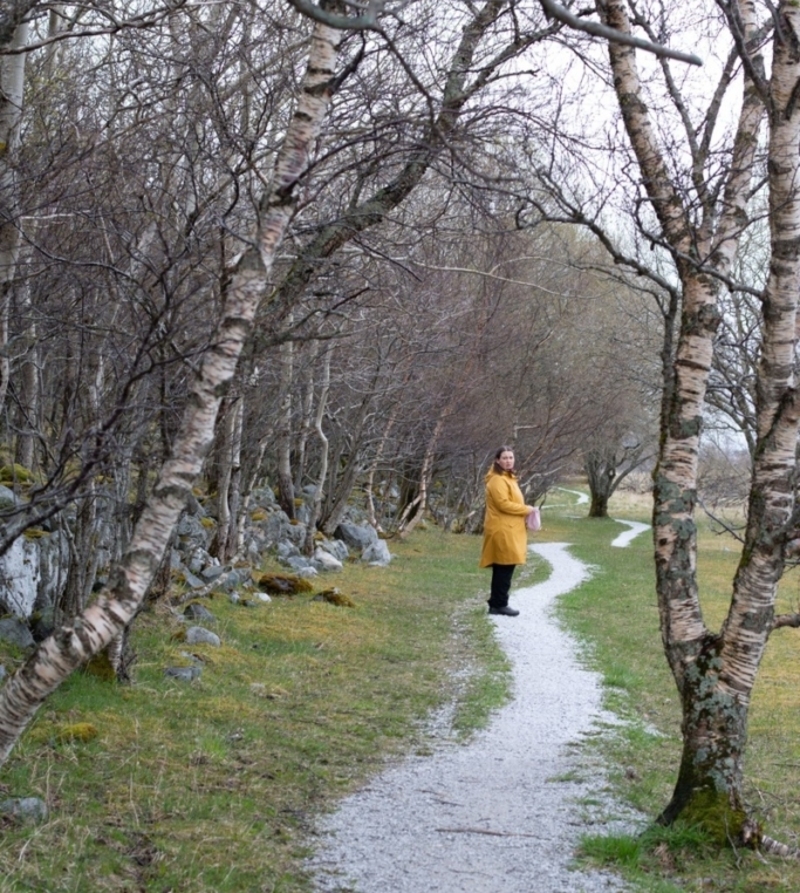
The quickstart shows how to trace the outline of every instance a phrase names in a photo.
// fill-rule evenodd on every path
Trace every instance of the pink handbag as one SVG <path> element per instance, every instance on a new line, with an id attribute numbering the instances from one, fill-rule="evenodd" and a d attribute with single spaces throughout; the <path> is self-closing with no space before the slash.
<path id="1" fill-rule="evenodd" d="M 525 523 L 528 530 L 535 532 L 541 529 L 541 522 L 540 509 L 537 507 L 533 507 L 533 511 L 526 516 Z"/>

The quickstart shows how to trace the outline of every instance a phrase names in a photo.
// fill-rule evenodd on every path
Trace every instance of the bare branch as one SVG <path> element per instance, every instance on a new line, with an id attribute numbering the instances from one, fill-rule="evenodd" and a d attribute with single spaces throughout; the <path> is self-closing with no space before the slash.
<path id="1" fill-rule="evenodd" d="M 145 29 L 159 23 L 181 9 L 187 8 L 187 0 L 175 0 L 152 10 L 147 11 L 127 19 L 118 19 L 108 11 L 98 10 L 109 24 L 88 25 L 79 30 L 69 29 L 57 32 L 44 39 L 14 48 L 2 46 L 2 29 L 0 33 L 0 55 L 15 55 L 39 49 L 67 40 L 112 35 L 128 29 Z M 28 0 L 28 6 L 32 9 L 35 4 Z M 3 23 L 0 18 L 0 29 Z"/>
<path id="2" fill-rule="evenodd" d="M 698 56 L 670 49 L 660 44 L 620 32 L 616 29 L 600 23 L 586 20 L 572 14 L 564 7 L 552 0 L 539 0 L 547 15 L 558 20 L 572 28 L 596 36 L 602 37 L 609 41 L 639 48 L 660 56 L 668 57 L 691 64 L 700 66 L 704 63 Z"/>
<path id="3" fill-rule="evenodd" d="M 287 0 L 287 2 L 303 15 L 315 21 L 337 29 L 350 30 L 378 30 L 378 18 L 387 15 L 396 17 L 412 0 L 400 0 L 387 10 L 385 0 L 370 0 L 366 3 L 346 2 L 347 6 L 351 7 L 359 13 L 354 16 L 339 15 L 323 10 L 316 4 L 307 0 Z"/>
<path id="4" fill-rule="evenodd" d="M 800 628 L 800 613 L 793 613 L 791 614 L 780 614 L 775 616 L 772 625 L 772 631 L 779 628 Z"/>

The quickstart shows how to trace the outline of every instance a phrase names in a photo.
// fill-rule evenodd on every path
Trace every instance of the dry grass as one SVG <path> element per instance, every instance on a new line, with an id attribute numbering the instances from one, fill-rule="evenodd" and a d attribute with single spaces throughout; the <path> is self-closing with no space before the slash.
<path id="1" fill-rule="evenodd" d="M 3 771 L 0 795 L 45 797 L 51 812 L 49 822 L 30 827 L 7 824 L 0 839 L 0 891 L 186 891 L 280 891 L 296 893 L 310 889 L 302 868 L 313 817 L 378 769 L 393 752 L 427 746 L 423 719 L 457 694 L 462 700 L 461 725 L 478 724 L 507 692 L 505 665 L 490 634 L 479 593 L 487 578 L 477 570 L 478 543 L 469 537 L 445 538 L 434 530 L 390 546 L 396 560 L 386 569 L 349 565 L 335 581 L 356 607 L 345 608 L 314 600 L 313 593 L 277 598 L 269 605 L 247 609 L 219 596 L 205 603 L 216 617 L 223 647 L 187 646 L 174 636 L 182 626 L 164 607 L 139 616 L 135 629 L 135 685 L 121 689 L 86 674 L 73 675 L 47 704 Z M 188 651 L 204 662 L 201 678 L 189 684 L 166 679 L 164 667 L 189 663 Z M 63 734 L 66 726 L 90 722 L 98 732 L 90 741 Z M 466 666 L 474 671 L 454 689 L 455 670 Z"/>
<path id="2" fill-rule="evenodd" d="M 608 759 L 616 792 L 652 818 L 667 804 L 675 782 L 680 755 L 680 704 L 661 649 L 654 586 L 651 537 L 641 535 L 626 551 L 606 548 L 617 527 L 609 522 L 573 522 L 579 556 L 603 567 L 588 584 L 564 600 L 563 615 L 592 646 L 591 657 L 610 683 L 608 702 L 631 722 L 619 735 L 610 730 L 598 742 Z M 800 699 L 795 682 L 797 631 L 783 630 L 773 635 L 759 673 L 750 713 L 750 738 L 745 769 L 748 801 L 772 836 L 796 845 L 800 839 L 800 806 L 795 793 L 800 787 Z M 667 862 L 658 857 L 671 842 L 653 838 L 649 852 L 640 847 L 636 862 L 625 869 L 641 890 L 663 893 L 674 891 L 795 892 L 800 889 L 800 864 L 731 851 L 720 855 L 696 843 L 677 846 Z M 733 578 L 739 559 L 739 544 L 717 524 L 700 519 L 698 575 L 705 621 L 711 629 L 718 629 L 727 611 Z M 632 494 L 624 494 L 612 501 L 612 516 L 648 521 L 649 499 Z M 780 611 L 796 607 L 798 578 L 793 570 L 783 580 L 779 595 Z M 729 515 L 728 522 L 741 524 L 741 516 Z"/>

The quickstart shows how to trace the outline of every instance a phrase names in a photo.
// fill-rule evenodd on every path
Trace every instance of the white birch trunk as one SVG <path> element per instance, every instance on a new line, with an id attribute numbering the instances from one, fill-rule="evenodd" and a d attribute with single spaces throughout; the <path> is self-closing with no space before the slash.
<path id="1" fill-rule="evenodd" d="M 5 350 L 9 335 L 9 307 L 11 284 L 15 275 L 20 241 L 17 185 L 14 170 L 15 156 L 19 146 L 21 116 L 23 107 L 25 64 L 25 53 L 0 56 L 0 196 L 5 196 L 5 205 L 2 209 L 0 228 L 0 411 L 4 406 L 10 380 L 10 362 Z M 12 49 L 26 46 L 28 37 L 28 26 L 26 22 L 17 27 L 10 45 Z"/>
<path id="2" fill-rule="evenodd" d="M 325 349 L 322 379 L 314 422 L 314 430 L 320 442 L 320 469 L 309 516 L 305 544 L 305 553 L 312 556 L 317 523 L 321 514 L 322 497 L 328 473 L 329 447 L 329 440 L 324 431 L 323 423 L 330 387 L 330 375 L 332 351 L 332 346 Z"/>
<path id="3" fill-rule="evenodd" d="M 330 100 L 330 86 L 335 67 L 341 33 L 322 24 L 315 25 L 308 65 L 301 94 L 277 161 L 270 192 L 261 209 L 261 225 L 256 235 L 257 250 L 247 250 L 240 258 L 233 273 L 224 316 L 192 386 L 172 454 L 163 465 L 154 490 L 137 523 L 128 550 L 113 571 L 110 584 L 71 626 L 61 628 L 42 644 L 20 670 L 0 690 L 0 766 L 5 762 L 12 748 L 44 700 L 72 672 L 94 654 L 106 647 L 134 616 L 161 561 L 172 532 L 211 445 L 220 402 L 233 377 L 242 348 L 251 329 L 260 300 L 265 293 L 274 258 L 294 209 L 293 189 L 306 168 Z"/>
<path id="4" fill-rule="evenodd" d="M 742 104 L 722 206 L 715 226 L 712 206 L 694 229 L 669 179 L 643 102 L 632 50 L 612 45 L 610 53 L 620 107 L 652 203 L 668 243 L 673 248 L 683 289 L 683 309 L 672 380 L 664 383 L 672 391 L 662 418 L 662 447 L 655 475 L 654 532 L 658 597 L 664 648 L 683 701 L 683 753 L 675 791 L 660 820 L 667 824 L 679 816 L 725 830 L 730 840 L 746 839 L 753 844 L 741 793 L 750 695 L 772 622 L 776 590 L 782 571 L 786 529 L 793 512 L 793 479 L 798 428 L 798 410 L 792 375 L 795 344 L 796 304 L 800 281 L 800 208 L 795 190 L 799 181 L 800 122 L 794 92 L 800 80 L 800 56 L 796 52 L 800 21 L 796 8 L 783 0 L 778 12 L 771 88 L 769 174 L 772 261 L 765 295 L 762 357 L 758 378 L 758 436 L 745 547 L 734 585 L 729 614 L 719 635 L 713 635 L 703 623 L 697 585 L 695 511 L 698 445 L 716 325 L 718 281 L 702 269 L 702 263 L 725 275 L 730 271 L 747 218 L 745 208 L 763 109 L 750 73 L 760 74 L 761 58 L 752 57 L 746 71 Z M 608 0 L 600 5 L 608 23 L 622 30 L 630 30 L 622 0 Z M 747 51 L 756 27 L 752 0 L 742 0 L 737 8 Z"/>

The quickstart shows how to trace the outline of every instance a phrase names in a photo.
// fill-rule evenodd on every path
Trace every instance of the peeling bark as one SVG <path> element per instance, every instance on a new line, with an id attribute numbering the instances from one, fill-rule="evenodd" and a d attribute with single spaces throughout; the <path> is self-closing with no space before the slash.
<path id="1" fill-rule="evenodd" d="M 643 182 L 673 256 L 682 284 L 682 317 L 672 366 L 666 372 L 661 449 L 655 475 L 653 522 L 659 610 L 665 652 L 682 699 L 683 754 L 673 798 L 659 819 L 668 824 L 680 815 L 700 823 L 717 835 L 720 842 L 742 843 L 753 826 L 743 807 L 742 784 L 750 697 L 766 642 L 774 623 L 775 596 L 784 565 L 784 550 L 792 514 L 799 411 L 793 373 L 800 271 L 800 206 L 796 187 L 800 180 L 800 118 L 793 96 L 800 79 L 800 11 L 790 2 L 779 3 L 771 83 L 763 82 L 761 58 L 754 55 L 755 13 L 751 0 L 742 0 L 736 9 L 735 30 L 739 52 L 744 54 L 744 91 L 730 169 L 718 209 L 703 190 L 703 156 L 699 144 L 693 144 L 695 189 L 706 204 L 699 224 L 692 224 L 682 197 L 672 183 L 646 107 L 631 48 L 612 45 L 609 50 L 615 85 L 625 125 L 642 173 Z M 707 273 L 729 273 L 747 217 L 745 205 L 765 99 L 768 113 L 771 264 L 763 299 L 763 332 L 757 388 L 757 436 L 745 542 L 726 619 L 718 635 L 708 631 L 702 616 L 696 573 L 697 546 L 695 521 L 698 442 L 718 316 L 717 295 L 719 278 Z M 598 4 L 608 24 L 627 32 L 630 28 L 623 0 Z"/>
<path id="2" fill-rule="evenodd" d="M 275 255 L 294 210 L 294 189 L 305 172 L 330 99 L 341 33 L 319 23 L 314 30 L 308 65 L 301 93 L 283 145 L 277 157 L 271 190 L 262 205 L 260 223 L 252 248 L 245 251 L 235 265 L 222 319 L 192 385 L 179 430 L 170 455 L 162 467 L 155 487 L 136 524 L 128 550 L 114 568 L 109 585 L 69 626 L 62 627 L 44 642 L 12 678 L 0 690 L 0 762 L 1 766 L 41 704 L 71 672 L 111 642 L 135 615 L 160 564 L 174 528 L 213 441 L 215 424 L 220 404 L 232 380 L 245 342 L 250 332 L 260 299 L 264 295 Z"/>

